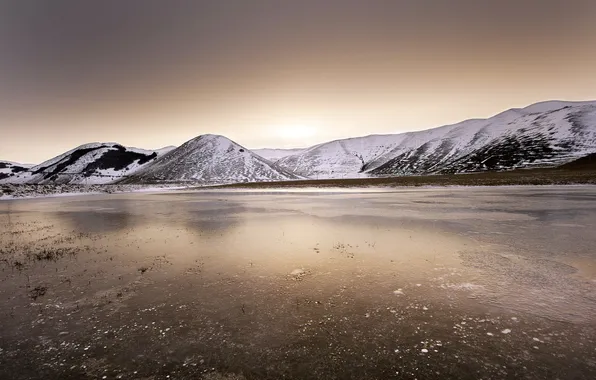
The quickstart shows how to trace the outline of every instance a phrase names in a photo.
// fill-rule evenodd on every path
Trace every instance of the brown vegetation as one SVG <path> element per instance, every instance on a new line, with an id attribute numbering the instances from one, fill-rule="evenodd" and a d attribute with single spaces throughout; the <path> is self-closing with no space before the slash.
<path id="1" fill-rule="evenodd" d="M 214 188 L 293 188 L 316 187 L 362 187 L 385 186 L 395 187 L 404 186 L 492 186 L 515 185 L 553 185 L 576 184 L 596 184 L 596 165 L 574 165 L 568 164 L 558 168 L 526 169 L 498 172 L 484 172 L 461 174 L 439 175 L 403 176 L 395 177 L 379 177 L 348 179 L 307 180 L 275 182 L 245 183 L 218 186 Z"/>

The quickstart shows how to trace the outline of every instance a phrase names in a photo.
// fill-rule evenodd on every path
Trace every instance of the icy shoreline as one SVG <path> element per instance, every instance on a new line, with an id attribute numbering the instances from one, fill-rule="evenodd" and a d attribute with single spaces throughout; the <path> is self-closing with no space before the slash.
<path id="1" fill-rule="evenodd" d="M 20 184 L 2 184 L 0 187 L 0 200 L 21 199 L 60 196 L 71 196 L 87 194 L 107 194 L 131 192 L 141 192 L 167 190 L 184 189 L 184 186 L 169 184 L 171 185 L 111 185 L 107 184 L 103 185 L 74 185 L 76 184 L 50 185 Z"/>

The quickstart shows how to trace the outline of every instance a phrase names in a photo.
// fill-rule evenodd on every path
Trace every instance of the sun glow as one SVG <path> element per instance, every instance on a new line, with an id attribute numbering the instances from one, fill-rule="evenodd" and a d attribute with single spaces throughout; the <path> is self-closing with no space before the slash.
<path id="1" fill-rule="evenodd" d="M 296 140 L 308 138 L 313 136 L 317 133 L 317 129 L 314 125 L 300 124 L 289 124 L 276 127 L 275 128 L 277 135 L 284 139 L 291 140 Z"/>

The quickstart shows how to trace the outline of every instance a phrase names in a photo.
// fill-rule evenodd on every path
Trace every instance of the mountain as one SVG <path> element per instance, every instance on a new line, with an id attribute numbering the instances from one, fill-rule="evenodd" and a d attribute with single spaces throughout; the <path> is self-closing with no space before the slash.
<path id="1" fill-rule="evenodd" d="M 0 181 L 8 181 L 12 178 L 22 173 L 27 172 L 32 165 L 20 164 L 8 161 L 0 161 Z"/>
<path id="2" fill-rule="evenodd" d="M 33 167 L 28 168 L 12 177 L 6 178 L 3 182 L 38 184 L 100 184 L 111 183 L 135 172 L 155 160 L 159 155 L 157 151 L 150 151 L 134 148 L 130 148 L 114 143 L 90 143 L 78 147 Z"/>
<path id="3" fill-rule="evenodd" d="M 314 146 L 300 153 L 280 159 L 277 164 L 300 175 L 322 178 L 330 178 L 441 173 L 458 173 L 559 165 L 596 151 L 596 102 L 569 102 L 551 101 L 536 104 L 520 109 L 511 109 L 488 119 L 475 119 L 428 130 L 391 135 L 375 135 L 334 141 Z"/>
<path id="4" fill-rule="evenodd" d="M 258 155 L 223 136 L 206 134 L 192 139 L 164 155 L 148 166 L 122 182 L 127 183 L 185 182 L 195 182 L 205 184 L 219 184 L 237 182 L 260 181 L 275 181 L 297 179 L 301 177 L 279 167 L 270 161 Z"/>
<path id="5" fill-rule="evenodd" d="M 272 181 L 308 178 L 352 178 L 366 176 L 384 176 L 457 173 L 508 170 L 519 168 L 558 166 L 586 157 L 569 168 L 593 167 L 596 150 L 596 102 L 574 102 L 548 101 L 521 108 L 511 109 L 487 119 L 474 119 L 433 129 L 398 134 L 374 135 L 331 141 L 305 149 L 262 149 L 251 151 L 222 136 L 214 135 L 203 135 L 188 141 L 179 147 L 168 147 L 153 151 L 127 147 L 114 143 L 95 143 L 83 145 L 36 166 L 22 165 L 0 160 L 0 183 L 71 184 L 190 182 L 209 184 L 255 181 Z"/>
<path id="6" fill-rule="evenodd" d="M 362 173 L 362 168 L 369 162 L 380 156 L 389 152 L 403 140 L 403 135 L 373 135 L 364 137 L 337 140 L 313 146 L 298 154 L 284 157 L 275 162 L 280 166 L 304 176 L 315 178 L 336 178 L 366 176 Z"/>
<path id="7" fill-rule="evenodd" d="M 176 146 L 167 146 L 156 150 L 155 151 L 159 157 L 160 156 L 164 155 L 167 153 L 177 148 Z"/>
<path id="8" fill-rule="evenodd" d="M 294 149 L 277 149 L 263 148 L 261 149 L 252 149 L 252 152 L 257 154 L 262 157 L 270 161 L 275 162 L 282 158 L 292 155 L 296 155 L 301 153 L 305 150 L 304 148 Z"/>

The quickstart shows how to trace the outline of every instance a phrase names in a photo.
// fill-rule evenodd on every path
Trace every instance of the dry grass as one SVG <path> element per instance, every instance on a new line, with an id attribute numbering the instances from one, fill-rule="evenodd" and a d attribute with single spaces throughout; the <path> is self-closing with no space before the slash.
<path id="1" fill-rule="evenodd" d="M 341 179 L 309 180 L 271 182 L 243 183 L 208 187 L 211 188 L 291 188 L 314 187 L 362 187 L 385 186 L 397 187 L 402 186 L 494 186 L 515 185 L 596 184 L 596 169 L 580 170 L 570 170 L 562 168 L 549 168 L 547 169 L 525 169 L 503 172 L 489 172 L 446 175 L 428 175 L 373 178 Z"/>

